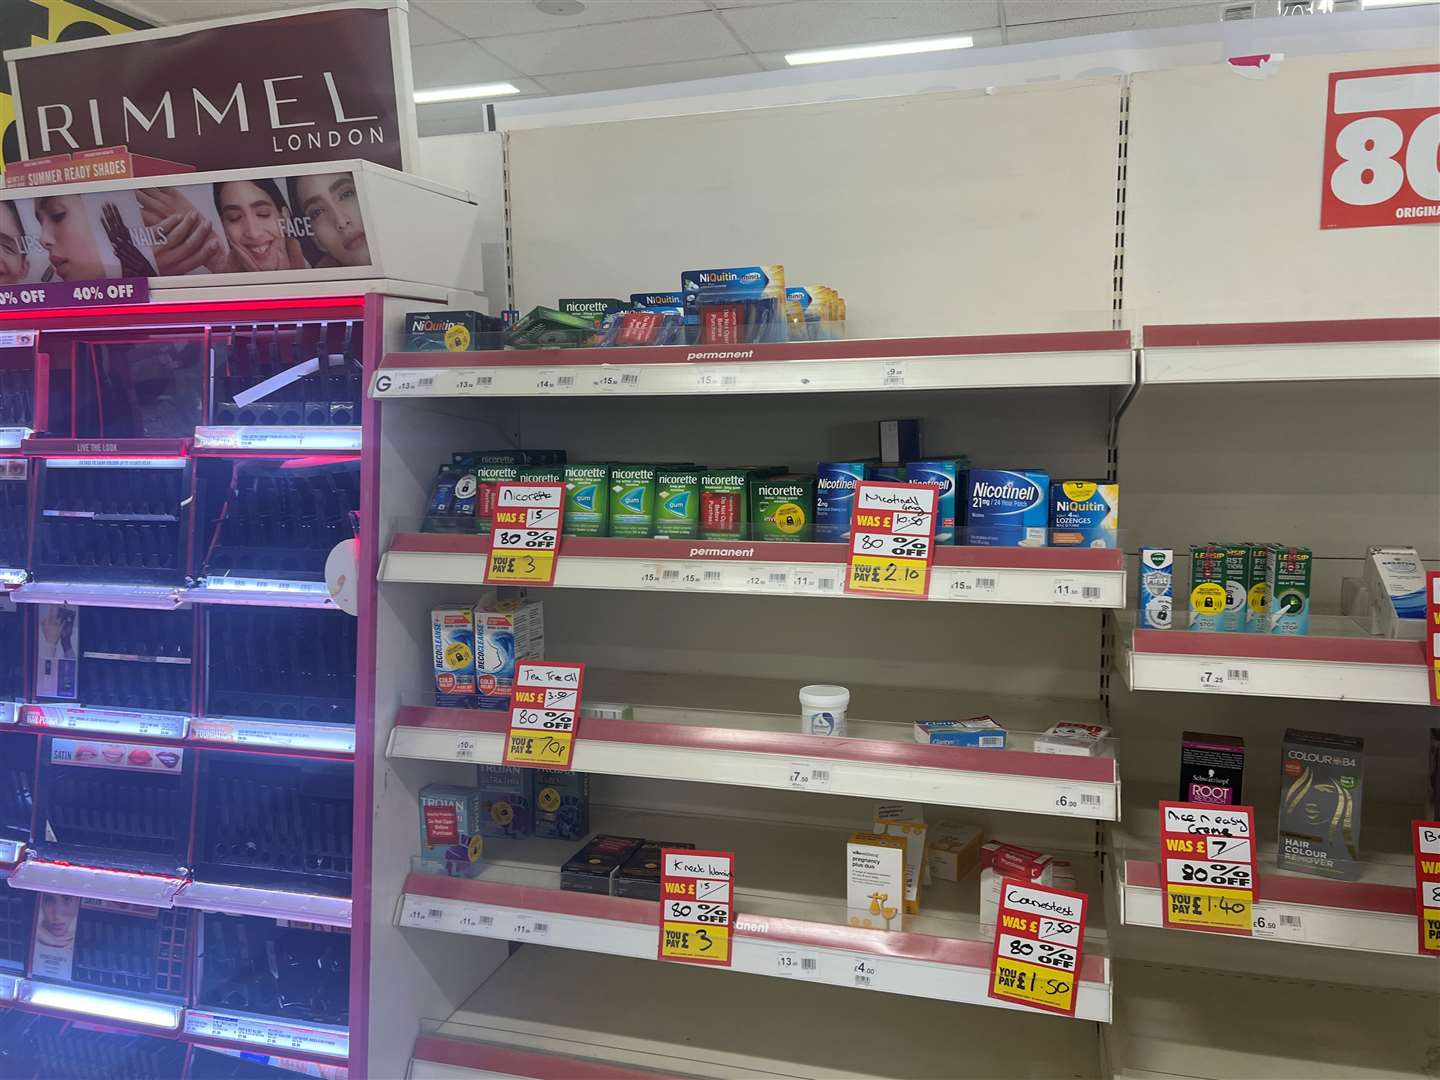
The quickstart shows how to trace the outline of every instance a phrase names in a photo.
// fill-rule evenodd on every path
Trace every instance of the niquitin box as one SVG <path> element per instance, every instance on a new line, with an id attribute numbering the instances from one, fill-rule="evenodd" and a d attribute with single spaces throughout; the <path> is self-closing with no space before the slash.
<path id="1" fill-rule="evenodd" d="M 1190 630 L 1216 631 L 1221 629 L 1227 598 L 1225 586 L 1225 548 L 1216 545 L 1191 546 Z"/>
<path id="2" fill-rule="evenodd" d="M 1050 544 L 1059 547 L 1069 546 L 1113 549 L 1118 547 L 1118 484 L 1083 480 L 1052 481 L 1051 488 Z"/>
<path id="3" fill-rule="evenodd" d="M 1311 552 L 1307 548 L 1272 545 L 1268 569 L 1269 603 L 1270 607 L 1269 632 L 1274 634 L 1303 635 L 1308 633 L 1311 592 Z"/>
<path id="4" fill-rule="evenodd" d="M 976 748 L 1003 749 L 1006 744 L 1006 731 L 988 716 L 984 716 L 958 721 L 915 721 L 913 727 L 914 740 L 918 743 Z"/>
<path id="5" fill-rule="evenodd" d="M 1141 548 L 1139 562 L 1139 594 L 1138 623 L 1141 628 L 1154 629 L 1170 629 L 1173 624 L 1173 549 Z"/>
<path id="6" fill-rule="evenodd" d="M 593 536 L 607 536 L 609 532 L 610 484 L 610 466 L 605 464 L 566 464 L 564 473 L 566 488 L 563 528 L 564 535 Z"/>
<path id="7" fill-rule="evenodd" d="M 656 474 L 656 492 L 654 518 L 654 536 L 676 539 L 697 539 L 700 534 L 700 471 L 693 469 L 675 469 L 659 468 Z"/>
<path id="8" fill-rule="evenodd" d="M 479 855 L 479 844 L 471 841 L 480 836 L 483 813 L 481 793 L 477 788 L 429 783 L 419 791 L 420 821 L 420 853 L 423 858 L 448 862 L 475 862 Z"/>
<path id="9" fill-rule="evenodd" d="M 589 834 L 589 814 L 590 779 L 588 774 L 571 771 L 534 770 L 534 835 L 541 838 L 573 840 Z"/>
<path id="10" fill-rule="evenodd" d="M 821 462 L 817 468 L 814 539 L 826 543 L 843 543 L 850 541 L 856 486 L 865 476 L 865 462 Z"/>
<path id="11" fill-rule="evenodd" d="M 489 838 L 515 839 L 531 835 L 534 825 L 534 776 L 532 770 L 496 765 L 479 765 L 477 771 L 481 814 L 476 825 L 479 835 Z"/>
<path id="12" fill-rule="evenodd" d="M 1237 736 L 1187 732 L 1183 732 L 1179 790 L 1179 801 L 1221 805 L 1235 805 L 1241 802 L 1244 759 L 1244 740 Z"/>
<path id="13" fill-rule="evenodd" d="M 501 320 L 470 310 L 454 310 L 433 312 L 414 312 L 406 314 L 405 351 L 416 352 L 466 350 L 500 348 L 499 335 L 504 326 Z"/>
<path id="14" fill-rule="evenodd" d="M 597 835 L 561 866 L 561 889 L 609 895 L 612 890 L 612 880 L 616 872 L 645 842 L 640 838 L 605 835 Z"/>
<path id="15" fill-rule="evenodd" d="M 815 477 L 786 475 L 773 477 L 752 479 L 750 485 L 750 500 L 754 526 L 753 539 L 765 541 L 812 541 L 814 534 Z"/>
<path id="16" fill-rule="evenodd" d="M 624 861 L 612 878 L 613 895 L 656 901 L 660 899 L 661 858 L 663 849 L 679 849 L 694 850 L 695 844 L 645 840 L 639 848 Z"/>
<path id="17" fill-rule="evenodd" d="M 937 508 L 935 542 L 939 544 L 953 544 L 957 542 L 957 517 L 956 494 L 963 471 L 956 459 L 940 459 L 907 462 L 904 467 L 904 482 L 930 485 L 937 493 Z"/>
<path id="18" fill-rule="evenodd" d="M 655 519 L 656 470 L 652 465 L 623 465 L 617 464 L 610 467 L 610 535 L 616 537 L 648 538 L 653 535 Z"/>
<path id="19" fill-rule="evenodd" d="M 1288 729 L 1282 745 L 1282 779 L 1278 865 L 1283 869 L 1348 880 L 1359 878 L 1361 870 L 1359 847 L 1364 742 L 1362 738 Z"/>
<path id="20" fill-rule="evenodd" d="M 1044 470 L 1000 470 L 971 468 L 965 474 L 965 540 L 969 545 L 990 546 L 1045 546 L 1048 538 L 1049 504 L 1049 476 Z"/>

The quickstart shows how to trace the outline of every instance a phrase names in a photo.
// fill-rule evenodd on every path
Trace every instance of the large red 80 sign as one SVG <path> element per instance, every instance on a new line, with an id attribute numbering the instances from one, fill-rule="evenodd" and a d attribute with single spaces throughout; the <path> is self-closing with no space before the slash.
<path id="1" fill-rule="evenodd" d="M 1321 209 L 1321 228 L 1343 228 L 1440 222 L 1440 64 L 1330 74 Z"/>

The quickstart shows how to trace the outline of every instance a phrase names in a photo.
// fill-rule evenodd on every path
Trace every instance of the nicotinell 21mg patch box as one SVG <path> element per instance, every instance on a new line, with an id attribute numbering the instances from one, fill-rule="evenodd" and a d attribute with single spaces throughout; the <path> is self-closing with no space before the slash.
<path id="1" fill-rule="evenodd" d="M 972 468 L 965 473 L 965 542 L 970 545 L 989 546 L 1045 546 L 1047 542 L 1049 513 L 1049 475 L 1043 470 L 1001 470 Z"/>
<path id="2" fill-rule="evenodd" d="M 855 494 L 858 484 L 865 476 L 865 462 L 821 462 L 817 468 L 814 540 L 826 543 L 843 543 L 850 541 Z"/>
<path id="3" fill-rule="evenodd" d="M 1278 841 L 1278 864 L 1281 868 L 1328 877 L 1355 880 L 1361 873 L 1359 845 L 1364 743 L 1362 738 L 1288 729 L 1282 745 L 1282 783 Z"/>
<path id="4" fill-rule="evenodd" d="M 1051 483 L 1051 546 L 1114 548 L 1118 546 L 1118 483 L 1108 483 L 1085 480 L 1058 480 Z"/>
<path id="5" fill-rule="evenodd" d="M 1173 624 L 1173 574 L 1174 554 L 1173 549 L 1147 548 L 1140 550 L 1139 568 L 1138 626 L 1147 629 L 1170 629 Z"/>

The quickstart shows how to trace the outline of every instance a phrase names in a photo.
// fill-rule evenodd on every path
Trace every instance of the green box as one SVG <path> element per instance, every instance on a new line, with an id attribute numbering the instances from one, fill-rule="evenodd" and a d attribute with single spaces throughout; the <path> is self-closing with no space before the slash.
<path id="1" fill-rule="evenodd" d="M 557 301 L 557 308 L 561 313 L 575 317 L 592 319 L 597 328 L 606 315 L 634 310 L 634 305 L 629 301 L 615 298 L 591 297 L 589 298 L 564 298 Z"/>
<path id="2" fill-rule="evenodd" d="M 488 533 L 492 531 L 493 514 L 498 498 L 498 488 L 501 483 L 513 482 L 519 478 L 520 466 L 512 464 L 480 464 L 472 468 L 478 483 L 477 494 L 476 531 L 480 533 Z"/>
<path id="3" fill-rule="evenodd" d="M 654 534 L 656 491 L 656 467 L 651 465 L 631 465 L 613 464 L 610 469 L 610 535 L 614 537 L 650 537 Z"/>
<path id="4" fill-rule="evenodd" d="M 1216 631 L 1222 628 L 1226 605 L 1225 572 L 1226 548 L 1213 544 L 1190 547 L 1191 575 L 1189 602 L 1189 629 L 1199 631 Z"/>
<path id="5" fill-rule="evenodd" d="M 800 475 L 782 475 L 773 477 L 753 478 L 750 482 L 750 504 L 754 525 L 753 539 L 767 541 L 813 542 L 814 532 L 816 477 Z"/>
<path id="6" fill-rule="evenodd" d="M 1224 552 L 1222 567 L 1222 584 L 1226 593 L 1224 612 L 1219 622 L 1219 630 L 1234 632 L 1242 632 L 1246 629 L 1248 609 L 1250 546 L 1246 543 L 1215 542 L 1214 546 L 1222 548 Z"/>
<path id="7" fill-rule="evenodd" d="M 1276 544 L 1271 544 L 1269 556 L 1268 573 L 1270 607 L 1267 622 L 1267 633 L 1286 635 L 1303 635 L 1308 633 L 1311 596 L 1312 552 L 1307 548 Z"/>
<path id="8" fill-rule="evenodd" d="M 564 467 L 564 481 L 566 485 L 566 494 L 563 525 L 563 534 L 568 535 L 603 537 L 609 535 L 610 483 L 610 467 L 606 464 L 569 464 Z"/>
<path id="9" fill-rule="evenodd" d="M 722 467 L 702 470 L 700 478 L 700 537 L 707 539 L 751 539 L 751 520 L 750 485 L 752 481 L 784 473 L 784 467 L 747 468 L 743 467 Z"/>
<path id="10" fill-rule="evenodd" d="M 701 472 L 697 469 L 659 468 L 656 475 L 655 521 L 653 535 L 673 539 L 695 539 L 699 537 L 700 513 Z"/>
<path id="11" fill-rule="evenodd" d="M 565 466 L 549 465 L 528 465 L 520 467 L 518 479 L 523 482 L 546 483 L 565 483 Z"/>
<path id="12" fill-rule="evenodd" d="M 1247 547 L 1245 578 L 1247 588 L 1245 630 L 1252 633 L 1269 633 L 1270 599 L 1269 565 L 1272 554 L 1270 545 L 1251 542 Z"/>

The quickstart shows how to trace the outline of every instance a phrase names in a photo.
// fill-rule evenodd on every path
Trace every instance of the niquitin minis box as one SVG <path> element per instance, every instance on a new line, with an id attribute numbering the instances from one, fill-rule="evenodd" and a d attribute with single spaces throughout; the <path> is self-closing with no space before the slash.
<path id="1" fill-rule="evenodd" d="M 1288 729 L 1282 745 L 1282 779 L 1278 863 L 1280 868 L 1349 881 L 1359 878 L 1361 870 L 1359 847 L 1364 743 L 1362 738 Z"/>
<path id="2" fill-rule="evenodd" d="M 815 477 L 786 475 L 776 477 L 752 479 L 750 485 L 750 501 L 754 524 L 753 539 L 765 541 L 812 541 L 814 536 Z"/>
<path id="3" fill-rule="evenodd" d="M 1244 740 L 1237 736 L 1187 732 L 1183 732 L 1179 793 L 1179 801 L 1221 805 L 1238 805 L 1241 801 L 1244 760 Z"/>

